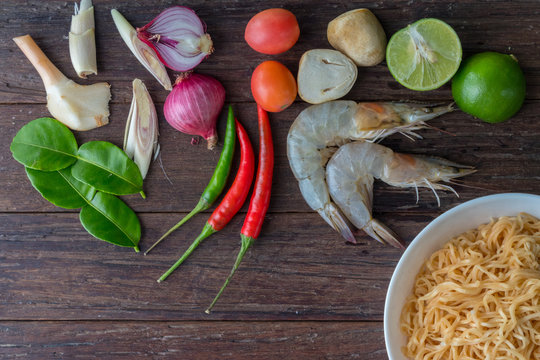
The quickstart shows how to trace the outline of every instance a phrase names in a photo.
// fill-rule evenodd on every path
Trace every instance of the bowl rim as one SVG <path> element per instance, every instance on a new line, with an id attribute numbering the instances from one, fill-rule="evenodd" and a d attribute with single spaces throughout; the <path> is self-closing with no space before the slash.
<path id="1" fill-rule="evenodd" d="M 383 321 L 385 344 L 386 349 L 389 360 L 397 360 L 396 347 L 389 343 L 389 336 L 391 335 L 390 320 L 388 317 L 392 303 L 391 296 L 391 292 L 395 290 L 398 286 L 395 284 L 400 280 L 403 269 L 417 246 L 418 243 L 433 229 L 438 227 L 450 217 L 455 214 L 478 206 L 500 201 L 530 201 L 540 203 L 540 195 L 529 193 L 517 193 L 503 193 L 484 196 L 469 200 L 454 207 L 442 213 L 435 218 L 418 233 L 408 246 L 400 258 L 392 274 L 387 290 L 385 300 Z M 401 346 L 397 350 L 401 356 Z M 506 215 L 494 215 L 488 217 L 502 216 Z M 422 265 L 426 259 L 422 259 Z M 500 211 L 505 213 L 505 210 Z"/>

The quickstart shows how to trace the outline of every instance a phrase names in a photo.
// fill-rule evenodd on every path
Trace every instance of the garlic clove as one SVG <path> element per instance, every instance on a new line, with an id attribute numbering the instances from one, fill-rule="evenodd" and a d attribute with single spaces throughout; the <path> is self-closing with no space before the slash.
<path id="1" fill-rule="evenodd" d="M 157 151 L 158 145 L 158 136 L 159 134 L 157 113 L 153 102 L 144 83 L 139 79 L 133 80 L 133 96 L 129 113 L 127 120 L 124 138 L 124 150 L 129 157 L 133 159 L 138 166 L 144 180 L 146 176 L 152 159 L 152 153 Z"/>
<path id="2" fill-rule="evenodd" d="M 300 60 L 298 74 L 298 95 L 305 101 L 312 104 L 317 104 L 341 98 L 347 94 L 353 86 L 357 78 L 358 69 L 353 61 L 339 51 L 327 49 L 316 49 L 307 51 L 303 54 Z"/>
<path id="3" fill-rule="evenodd" d="M 67 78 L 58 82 L 55 86 L 46 88 L 47 96 L 47 107 L 51 115 L 63 123 L 71 129 L 81 131 L 90 130 L 108 124 L 110 115 L 108 105 L 111 96 L 109 84 L 102 82 L 89 85 L 80 85 Z"/>
<path id="4" fill-rule="evenodd" d="M 94 9 L 91 0 L 82 0 L 80 7 L 75 6 L 75 15 L 73 15 L 69 35 L 69 50 L 72 63 L 76 72 L 79 77 L 84 78 L 91 74 L 97 74 L 96 46 L 95 41 Z"/>
<path id="5" fill-rule="evenodd" d="M 166 90 L 172 90 L 172 85 L 170 79 L 164 66 L 160 61 L 153 49 L 138 38 L 136 30 L 131 25 L 123 16 L 122 14 L 115 9 L 111 9 L 111 14 L 118 30 L 122 38 L 128 47 L 139 61 L 158 81 Z"/>
<path id="6" fill-rule="evenodd" d="M 340 15 L 328 23 L 327 36 L 329 42 L 332 47 L 348 56 L 359 66 L 375 66 L 384 60 L 386 51 L 387 40 L 386 35 L 382 26 L 377 18 L 369 9 L 362 8 L 348 11 Z"/>

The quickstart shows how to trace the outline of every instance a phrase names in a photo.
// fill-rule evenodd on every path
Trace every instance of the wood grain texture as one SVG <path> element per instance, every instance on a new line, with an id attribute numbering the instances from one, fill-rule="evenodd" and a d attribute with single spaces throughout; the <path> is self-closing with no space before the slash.
<path id="1" fill-rule="evenodd" d="M 472 1 L 446 2 L 391 0 L 368 3 L 349 4 L 339 1 L 311 1 L 307 2 L 274 0 L 265 2 L 264 8 L 283 7 L 294 12 L 300 24 L 301 36 L 298 42 L 290 51 L 273 57 L 255 53 L 243 40 L 244 27 L 250 17 L 263 8 L 256 1 L 228 1 L 202 2 L 190 0 L 181 4 L 192 7 L 206 23 L 215 44 L 215 52 L 196 69 L 201 72 L 216 76 L 227 89 L 227 100 L 235 102 L 252 102 L 248 78 L 258 63 L 269 58 L 280 60 L 295 73 L 301 53 L 314 48 L 330 48 L 326 38 L 326 24 L 341 13 L 356 7 L 369 7 L 380 20 L 388 37 L 411 22 L 424 17 L 434 17 L 443 19 L 453 26 L 460 37 L 465 56 L 482 51 L 495 51 L 513 53 L 519 60 L 528 80 L 528 99 L 540 99 L 540 60 L 537 55 L 540 36 L 537 18 L 540 14 L 537 1 L 480 2 Z M 0 23 L 5 35 L 0 41 L 0 56 L 3 60 L 2 69 L 21 69 L 21 71 L 2 71 L 0 77 L 0 103 L 44 103 L 43 87 L 38 76 L 10 39 L 26 33 L 31 34 L 57 67 L 70 77 L 75 76 L 68 54 L 67 34 L 73 9 L 72 3 L 61 0 L 45 1 L 20 1 L 11 0 L 0 3 Z M 177 5 L 176 1 L 99 1 L 95 3 L 98 67 L 98 75 L 80 83 L 89 83 L 100 80 L 107 81 L 112 85 L 114 102 L 126 103 L 131 99 L 131 80 L 136 77 L 143 79 L 157 101 L 163 102 L 167 94 L 129 52 L 119 36 L 110 16 L 110 10 L 117 7 L 135 27 L 144 25 L 169 5 Z M 451 99 L 450 86 L 445 86 L 437 91 L 415 92 L 404 88 L 394 80 L 383 63 L 371 68 L 360 69 L 357 83 L 347 98 L 367 100 L 426 99 L 443 100 Z M 44 23 L 52 29 L 43 33 Z"/>
<path id="2" fill-rule="evenodd" d="M 155 280 L 170 266 L 199 233 L 212 208 L 191 220 L 147 256 L 94 239 L 81 227 L 77 211 L 59 209 L 48 203 L 32 188 L 21 165 L 12 158 L 9 148 L 12 138 L 23 125 L 37 117 L 48 116 L 44 89 L 39 76 L 11 39 L 29 33 L 57 67 L 69 77 L 76 79 L 69 57 L 67 36 L 74 4 L 61 0 L 2 0 L 0 10 L 0 110 L 0 359 L 20 358 L 37 359 L 163 359 L 386 359 L 382 318 L 387 286 L 402 252 L 379 244 L 359 232 L 357 245 L 347 244 L 303 201 L 286 156 L 286 137 L 291 123 L 307 105 L 298 99 L 287 111 L 270 115 L 276 154 L 273 195 L 260 238 L 251 249 L 211 315 L 203 312 L 228 274 L 240 245 L 239 233 L 248 204 L 227 228 L 207 239 L 169 279 L 160 285 Z M 420 190 L 420 201 L 416 203 L 414 190 L 400 189 L 376 182 L 374 194 L 374 214 L 408 243 L 437 215 L 469 199 L 500 192 L 540 193 L 540 56 L 540 3 L 535 0 L 507 1 L 445 1 L 387 0 L 352 3 L 340 0 L 280 1 L 186 1 L 181 4 L 193 8 L 206 23 L 216 49 L 196 70 L 218 78 L 227 90 L 226 103 L 232 104 L 257 150 L 256 108 L 251 95 L 249 79 L 254 68 L 263 60 L 280 60 L 295 74 L 301 54 L 312 48 L 330 48 L 326 38 L 326 24 L 341 13 L 358 7 L 369 7 L 380 20 L 388 37 L 408 24 L 425 17 L 437 17 L 449 23 L 460 36 L 465 57 L 486 50 L 516 55 L 527 80 L 526 102 L 520 112 L 508 122 L 491 126 L 458 110 L 429 122 L 435 129 L 421 130 L 422 140 L 413 142 L 397 134 L 381 142 L 396 151 L 437 156 L 477 167 L 478 172 L 464 179 L 470 187 L 456 187 L 461 197 L 441 191 L 441 208 L 429 190 Z M 109 13 L 115 7 L 135 26 L 142 26 L 168 6 L 180 4 L 172 0 L 94 0 L 99 74 L 77 83 L 110 82 L 112 93 L 110 125 L 75 135 L 79 143 L 101 139 L 121 145 L 131 97 L 131 81 L 137 77 L 145 82 L 156 104 L 160 121 L 161 156 L 151 167 L 145 183 L 146 201 L 136 196 L 121 197 L 138 213 L 143 229 L 141 249 L 145 249 L 195 205 L 218 160 L 221 142 L 215 151 L 207 151 L 203 140 L 196 146 L 189 144 L 192 137 L 172 130 L 163 117 L 162 106 L 168 94 L 135 59 L 120 38 Z M 302 31 L 298 43 L 287 52 L 273 57 L 252 51 L 243 40 L 244 26 L 257 11 L 273 7 L 289 8 L 297 17 Z M 359 69 L 358 81 L 346 98 L 358 101 L 403 101 L 443 103 L 452 102 L 450 83 L 434 91 L 416 92 L 404 88 L 393 79 L 384 62 L 374 67 Z M 224 134 L 225 117 L 222 113 L 218 123 L 218 134 Z"/>
<path id="3" fill-rule="evenodd" d="M 383 344 L 383 331 L 379 323 L 349 322 L 338 323 L 318 322 L 198 322 L 112 322 L 108 321 L 68 323 L 46 321 L 48 322 L 7 322 L 0 325 L 0 333 L 3 337 L 0 341 L 0 359 L 7 359 L 21 355 L 26 359 L 135 359 L 144 358 L 161 359 L 168 358 L 197 360 L 201 359 L 240 360 L 263 359 L 273 360 L 288 359 L 324 359 L 331 360 L 348 359 L 381 360 L 388 359 Z M 31 343 L 21 341 L 23 335 L 37 340 Z"/>
<path id="4" fill-rule="evenodd" d="M 94 239 L 83 230 L 76 214 L 2 214 L 0 218 L 0 261 L 1 265 L 0 280 L 3 290 L 0 294 L 0 319 L 78 320 L 82 319 L 209 320 L 203 312 L 228 274 L 239 249 L 239 233 L 243 219 L 237 216 L 228 227 L 205 241 L 177 271 L 160 285 L 155 281 L 181 254 L 201 230 L 207 216 L 201 215 L 184 225 L 147 256 Z M 211 319 L 242 320 L 306 320 L 382 320 L 384 298 L 390 277 L 401 253 L 398 249 L 383 246 L 360 233 L 357 245 L 347 244 L 315 214 L 277 214 L 267 216 L 261 235 L 246 257 L 237 274 L 214 309 Z M 431 215 L 398 216 L 393 215 L 379 217 L 408 242 L 431 219 Z M 163 214 L 139 214 L 144 229 L 141 247 L 143 251 L 164 232 Z"/>
<path id="5" fill-rule="evenodd" d="M 478 196 L 501 192 L 539 192 L 540 184 L 530 179 L 540 179 L 540 126 L 537 118 L 540 101 L 528 101 L 523 107 L 518 116 L 508 122 L 494 126 L 474 119 L 458 110 L 430 121 L 431 125 L 448 133 L 431 129 L 421 130 L 422 140 L 412 141 L 398 134 L 384 140 L 381 144 L 401 152 L 443 157 L 456 162 L 477 167 L 478 172 L 463 179 L 467 184 L 483 188 L 479 189 L 457 187 L 460 198 L 449 192 L 440 192 L 442 206 L 438 209 L 436 200 L 429 189 L 420 189 L 421 201 L 416 205 L 414 189 L 400 189 L 377 182 L 374 208 L 376 212 L 414 211 L 419 212 L 431 211 L 439 213 L 461 202 Z M 136 195 L 124 198 L 136 211 L 153 212 L 187 212 L 194 206 L 211 176 L 221 149 L 221 141 L 215 151 L 207 151 L 205 142 L 202 138 L 198 146 L 191 145 L 191 136 L 174 131 L 164 119 L 160 108 L 160 133 L 161 157 L 151 165 L 144 187 L 148 196 L 145 201 Z M 3 185 L 0 189 L 0 211 L 18 212 L 51 211 L 62 211 L 41 198 L 26 178 L 23 166 L 12 158 L 9 148 L 12 139 L 18 130 L 28 121 L 34 118 L 48 115 L 44 105 L 11 105 L 2 107 L 10 116 L 0 118 L 0 124 L 4 130 L 0 135 L 0 167 L 3 171 Z M 296 104 L 285 112 L 271 115 L 276 159 L 270 212 L 289 212 L 310 211 L 301 195 L 296 181 L 290 169 L 286 153 L 286 139 L 290 124 L 307 104 Z M 110 124 L 92 131 L 75 133 L 79 144 L 93 140 L 108 140 L 121 147 L 129 104 L 114 104 L 111 110 L 113 118 Z M 250 103 L 233 105 L 238 117 L 244 123 L 256 150 L 258 143 L 255 105 Z M 224 134 L 225 114 L 221 115 L 218 130 L 220 135 Z M 240 154 L 236 154 L 235 170 Z"/>

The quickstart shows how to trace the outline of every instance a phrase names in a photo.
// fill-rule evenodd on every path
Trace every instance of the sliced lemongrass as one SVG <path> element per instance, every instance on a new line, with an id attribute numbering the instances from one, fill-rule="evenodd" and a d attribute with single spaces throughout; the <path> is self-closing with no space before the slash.
<path id="1" fill-rule="evenodd" d="M 69 48 L 71 60 L 74 68 L 79 77 L 84 78 L 91 74 L 97 74 L 96 46 L 95 38 L 94 8 L 91 0 L 81 0 L 80 6 L 75 5 L 75 15 L 73 15 L 69 35 Z"/>
<path id="2" fill-rule="evenodd" d="M 111 12 L 114 22 L 122 38 L 128 47 L 139 61 L 159 82 L 166 90 L 172 90 L 172 85 L 170 79 L 164 66 L 160 61 L 153 49 L 138 38 L 136 31 L 130 23 L 124 18 L 122 14 L 115 9 L 112 9 Z"/>
<path id="3" fill-rule="evenodd" d="M 17 45 L 29 60 L 38 72 L 41 77 L 45 87 L 47 95 L 47 107 L 52 116 L 73 130 L 83 131 L 93 129 L 108 124 L 109 111 L 108 104 L 111 97 L 110 84 L 103 82 L 90 85 L 79 85 L 68 78 L 62 73 L 56 67 L 47 57 L 29 35 L 24 35 L 13 39 Z"/>
<path id="4" fill-rule="evenodd" d="M 143 179 L 145 178 L 152 159 L 152 153 L 156 153 L 158 148 L 158 137 L 159 133 L 158 126 L 158 119 L 154 104 L 143 82 L 139 79 L 133 80 L 133 97 L 126 125 L 123 148 L 126 153 L 138 166 Z"/>

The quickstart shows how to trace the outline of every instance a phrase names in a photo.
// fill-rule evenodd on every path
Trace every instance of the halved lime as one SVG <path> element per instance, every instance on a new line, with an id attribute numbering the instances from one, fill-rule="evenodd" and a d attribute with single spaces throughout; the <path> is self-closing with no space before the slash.
<path id="1" fill-rule="evenodd" d="M 458 69 L 462 58 L 462 50 L 459 38 L 455 31 L 447 24 L 440 20 L 432 18 L 426 18 L 409 25 L 395 33 L 391 38 L 386 49 L 386 59 L 389 70 L 395 79 L 401 84 L 409 89 L 422 91 L 436 89 L 449 81 Z"/>

